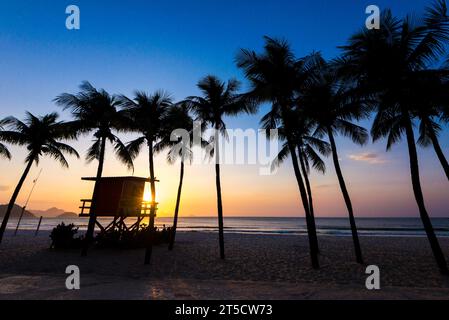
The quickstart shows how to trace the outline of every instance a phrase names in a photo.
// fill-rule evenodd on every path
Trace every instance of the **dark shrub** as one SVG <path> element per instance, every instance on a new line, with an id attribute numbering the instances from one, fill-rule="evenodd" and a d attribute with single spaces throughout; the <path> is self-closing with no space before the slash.
<path id="1" fill-rule="evenodd" d="M 75 224 L 71 224 L 65 225 L 62 221 L 62 223 L 56 226 L 52 231 L 50 237 L 52 240 L 51 248 L 60 249 L 70 249 L 81 248 L 82 238 L 75 238 L 79 228 L 74 225 Z"/>
<path id="2" fill-rule="evenodd" d="M 148 227 L 145 226 L 137 231 L 136 230 L 130 231 L 124 230 L 120 232 L 116 230 L 104 232 L 100 233 L 96 238 L 96 243 L 97 247 L 104 248 L 115 248 L 130 249 L 145 248 L 150 241 L 154 245 L 160 245 L 158 244 L 168 243 L 171 231 L 171 229 L 164 228 L 161 230 L 155 229 L 150 238 Z"/>

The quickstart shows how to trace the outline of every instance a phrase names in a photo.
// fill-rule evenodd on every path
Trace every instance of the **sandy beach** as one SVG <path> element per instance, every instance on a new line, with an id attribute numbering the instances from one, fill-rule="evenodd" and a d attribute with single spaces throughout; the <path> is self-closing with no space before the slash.
<path id="1" fill-rule="evenodd" d="M 32 232 L 23 231 L 14 238 L 9 230 L 0 249 L 0 299 L 449 299 L 449 279 L 439 275 L 426 239 L 419 237 L 412 238 L 400 237 L 362 237 L 361 242 L 364 250 L 366 263 L 379 266 L 381 274 L 381 290 L 370 291 L 365 288 L 365 267 L 354 263 L 351 237 L 323 237 L 319 238 L 321 251 L 320 259 L 321 269 L 317 271 L 310 267 L 307 238 L 302 236 L 285 236 L 226 234 L 227 260 L 221 261 L 218 257 L 217 235 L 213 233 L 191 232 L 180 233 L 174 252 L 169 252 L 165 246 L 155 247 L 151 266 L 143 266 L 144 250 L 121 250 L 91 249 L 88 257 L 81 257 L 78 250 L 61 252 L 49 250 L 50 241 L 48 232 L 43 232 L 35 238 Z M 68 265 L 78 265 L 81 273 L 81 290 L 70 291 L 65 288 L 65 270 Z M 446 255 L 449 256 L 449 238 L 442 238 L 441 243 Z"/>

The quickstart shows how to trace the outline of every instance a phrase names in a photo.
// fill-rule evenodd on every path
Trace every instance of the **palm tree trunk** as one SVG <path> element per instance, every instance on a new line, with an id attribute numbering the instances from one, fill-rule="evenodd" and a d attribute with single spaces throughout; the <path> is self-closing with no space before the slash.
<path id="1" fill-rule="evenodd" d="M 146 265 L 150 264 L 151 260 L 152 252 L 152 248 L 153 234 L 155 222 L 156 210 L 156 193 L 155 180 L 154 167 L 153 144 L 152 139 L 149 139 L 150 142 L 148 143 L 149 149 L 149 160 L 150 178 L 151 194 L 152 202 L 150 211 L 149 230 L 149 241 L 146 248 L 144 264 Z"/>
<path id="2" fill-rule="evenodd" d="M 298 160 L 296 156 L 295 145 L 288 140 L 288 145 L 290 152 L 294 169 L 295 174 L 299 189 L 304 209 L 308 234 L 309 243 L 312 266 L 315 270 L 319 268 L 318 252 L 318 245 L 316 235 L 316 230 L 314 227 L 313 219 L 310 213 L 307 194 L 306 189 L 304 185 L 299 167 Z"/>
<path id="3" fill-rule="evenodd" d="M 316 223 L 314 213 L 314 211 L 312 193 L 310 182 L 306 168 L 304 155 L 302 151 L 300 146 L 298 144 L 298 155 L 300 162 L 302 174 L 304 177 L 309 204 L 309 206 L 310 214 L 312 218 L 313 228 L 315 231 L 314 233 L 314 237 L 316 237 L 317 249 L 318 254 L 320 252 L 316 230 Z"/>
<path id="4" fill-rule="evenodd" d="M 431 129 L 430 136 L 434 149 L 443 168 L 445 172 L 447 178 L 449 181 L 449 164 L 442 150 L 437 137 L 434 132 L 433 129 Z"/>
<path id="5" fill-rule="evenodd" d="M 102 136 L 101 141 L 99 160 L 97 171 L 96 178 L 90 211 L 88 227 L 81 255 L 86 257 L 88 249 L 90 244 L 93 241 L 96 221 L 96 201 L 98 196 L 99 188 L 99 182 L 102 176 L 104 165 L 105 152 L 106 142 L 106 138 Z"/>
<path id="6" fill-rule="evenodd" d="M 26 167 L 14 191 L 9 203 L 0 228 L 0 244 L 1 244 L 7 225 L 10 216 L 16 200 L 18 195 L 29 172 L 34 161 L 35 157 L 33 156 L 28 162 Z"/>
<path id="7" fill-rule="evenodd" d="M 172 233 L 170 238 L 169 249 L 170 251 L 173 250 L 176 234 L 178 218 L 179 209 L 181 197 L 182 188 L 184 172 L 184 161 L 181 161 L 180 178 L 178 190 L 176 205 L 175 209 Z"/>
<path id="8" fill-rule="evenodd" d="M 308 177 L 308 174 L 305 165 L 304 157 L 301 149 L 299 145 L 298 147 L 298 155 L 300 162 L 302 175 L 304 176 L 304 179 L 306 187 L 307 194 L 309 202 L 309 208 L 311 216 L 314 217 L 314 211 L 312 194 L 311 190 L 310 181 Z"/>
<path id="9" fill-rule="evenodd" d="M 223 212 L 222 201 L 221 188 L 220 165 L 220 154 L 218 136 L 219 129 L 216 127 L 215 143 L 215 151 L 214 149 L 216 160 L 215 168 L 216 174 L 216 180 L 217 202 L 218 216 L 219 234 L 220 259 L 225 259 L 224 236 L 224 229 Z"/>
<path id="10" fill-rule="evenodd" d="M 419 171 L 419 166 L 414 134 L 411 121 L 408 112 L 403 111 L 403 117 L 406 133 L 409 155 L 411 175 L 412 184 L 415 198 L 419 209 L 420 215 L 422 221 L 436 261 L 441 272 L 446 275 L 449 275 L 449 272 L 444 255 L 442 251 L 435 233 L 430 219 L 425 206 L 424 199 L 421 187 Z"/>
<path id="11" fill-rule="evenodd" d="M 328 136 L 331 144 L 333 160 L 340 187 L 345 201 L 349 216 L 350 223 L 355 252 L 357 263 L 363 264 L 363 260 L 362 253 L 353 211 L 351 200 L 345 183 L 339 163 L 338 153 L 335 141 L 332 130 L 329 126 L 328 129 Z"/>

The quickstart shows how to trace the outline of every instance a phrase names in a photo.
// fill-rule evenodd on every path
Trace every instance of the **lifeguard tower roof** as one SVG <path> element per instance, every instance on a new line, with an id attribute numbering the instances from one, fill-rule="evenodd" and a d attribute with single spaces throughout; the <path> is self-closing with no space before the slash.
<path id="1" fill-rule="evenodd" d="M 136 181 L 151 182 L 151 180 L 150 178 L 146 178 L 133 176 L 117 176 L 115 177 L 101 177 L 100 180 L 108 180 L 125 181 L 123 180 L 132 181 Z M 95 177 L 83 177 L 82 180 L 87 181 L 95 181 L 98 179 Z"/>

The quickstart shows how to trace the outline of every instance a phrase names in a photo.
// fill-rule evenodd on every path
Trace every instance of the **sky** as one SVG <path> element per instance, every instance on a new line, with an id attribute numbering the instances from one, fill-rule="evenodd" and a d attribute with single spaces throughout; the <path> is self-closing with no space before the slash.
<path id="1" fill-rule="evenodd" d="M 95 86 L 111 93 L 131 95 L 137 89 L 152 92 L 158 89 L 165 89 L 177 100 L 199 93 L 196 84 L 201 77 L 211 73 L 225 80 L 235 77 L 243 82 L 243 90 L 247 84 L 233 60 L 241 47 L 261 52 L 264 35 L 286 38 L 299 58 L 313 51 L 320 51 L 327 59 L 339 55 L 338 45 L 343 45 L 348 37 L 363 26 L 366 18 L 365 8 L 374 3 L 382 9 L 389 8 L 399 17 L 411 12 L 421 13 L 428 1 L 368 1 L 345 0 L 341 1 L 229 0 L 108 1 L 0 0 L 0 118 L 11 116 L 23 118 L 26 110 L 38 115 L 57 111 L 65 121 L 71 117 L 51 101 L 59 94 L 65 92 L 76 93 L 82 80 L 88 80 Z M 390 217 L 405 216 L 414 217 L 418 214 L 411 187 L 406 146 L 402 143 L 385 153 L 385 140 L 359 148 L 340 136 L 337 140 L 341 164 L 357 217 Z M 261 176 L 257 165 L 224 165 L 222 170 L 224 216 L 304 216 L 290 161 L 287 161 L 273 176 Z M 16 203 L 23 205 L 39 170 L 43 171 L 29 204 L 28 209 L 44 209 L 56 207 L 77 213 L 80 199 L 91 197 L 92 186 L 80 178 L 95 175 L 97 164 L 69 158 L 70 170 L 59 168 L 58 164 L 46 159 L 33 169 Z M 213 164 L 187 166 L 181 206 L 181 216 L 216 216 L 215 174 Z M 422 184 L 429 213 L 435 217 L 448 217 L 449 191 L 446 178 L 433 149 L 419 149 Z M 346 212 L 331 161 L 327 160 L 327 175 L 313 173 L 311 179 L 317 217 L 345 217 Z M 158 185 L 159 216 L 171 216 L 174 208 L 180 164 L 168 165 L 163 154 L 156 158 L 156 175 L 161 181 Z M 25 149 L 12 147 L 13 161 L 0 160 L 0 203 L 7 203 L 24 168 Z M 257 114 L 225 119 L 228 128 L 259 129 L 259 120 L 267 109 L 264 105 Z M 79 6 L 81 21 L 80 30 L 68 30 L 65 26 L 67 5 Z M 105 166 L 105 175 L 132 175 L 115 159 L 109 148 Z M 143 152 L 135 161 L 135 176 L 148 176 L 147 152 Z M 87 136 L 71 144 L 84 156 L 92 137 Z M 440 138 L 444 153 L 449 154 L 449 135 L 445 132 Z M 121 137 L 126 142 L 133 137 L 126 135 Z M 368 128 L 371 122 L 365 121 L 360 124 Z"/>

